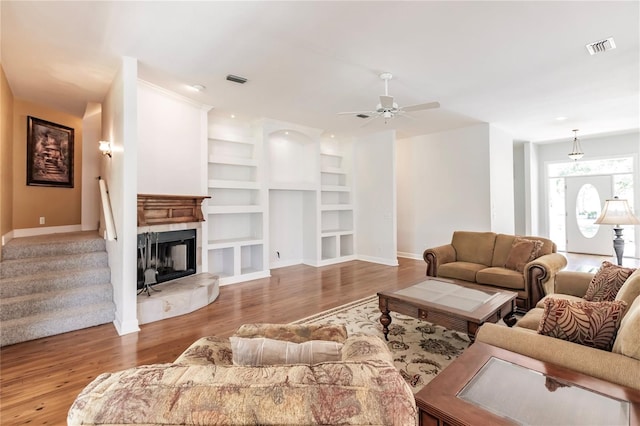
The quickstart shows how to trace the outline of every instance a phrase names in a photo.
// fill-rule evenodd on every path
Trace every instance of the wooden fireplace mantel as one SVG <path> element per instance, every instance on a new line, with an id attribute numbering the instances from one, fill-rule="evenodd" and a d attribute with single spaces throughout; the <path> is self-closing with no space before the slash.
<path id="1" fill-rule="evenodd" d="M 138 226 L 143 226 L 192 222 L 200 222 L 205 220 L 202 212 L 201 205 L 202 201 L 211 196 L 195 196 L 151 194 L 138 194 L 137 199 L 137 218 Z"/>

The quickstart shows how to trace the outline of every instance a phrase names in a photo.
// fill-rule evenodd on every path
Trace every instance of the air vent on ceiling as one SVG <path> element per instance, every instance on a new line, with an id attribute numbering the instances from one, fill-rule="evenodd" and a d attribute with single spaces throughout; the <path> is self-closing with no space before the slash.
<path id="1" fill-rule="evenodd" d="M 361 118 L 369 118 L 369 116 L 365 114 L 357 114 L 356 117 Z"/>
<path id="2" fill-rule="evenodd" d="M 243 84 L 247 82 L 248 81 L 246 78 L 230 74 L 226 76 L 226 80 L 241 84 Z"/>
<path id="3" fill-rule="evenodd" d="M 594 42 L 586 45 L 588 52 L 592 55 L 614 49 L 616 48 L 615 42 L 614 42 L 613 38 L 607 38 L 607 39 Z"/>

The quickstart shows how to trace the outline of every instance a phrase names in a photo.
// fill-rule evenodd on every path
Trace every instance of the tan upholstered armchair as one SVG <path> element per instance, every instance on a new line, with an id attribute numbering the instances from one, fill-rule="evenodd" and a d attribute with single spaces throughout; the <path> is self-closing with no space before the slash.
<path id="1" fill-rule="evenodd" d="M 423 257 L 427 264 L 426 275 L 461 280 L 517 292 L 516 304 L 519 311 L 525 312 L 534 307 L 539 300 L 547 294 L 554 292 L 555 274 L 567 266 L 567 259 L 561 254 L 557 252 L 557 245 L 547 238 L 533 236 L 521 237 L 517 240 L 515 235 L 501 234 L 485 232 L 455 231 L 450 244 L 424 250 Z M 518 243 L 523 240 L 531 246 L 537 247 L 537 250 L 518 253 L 514 242 Z"/>

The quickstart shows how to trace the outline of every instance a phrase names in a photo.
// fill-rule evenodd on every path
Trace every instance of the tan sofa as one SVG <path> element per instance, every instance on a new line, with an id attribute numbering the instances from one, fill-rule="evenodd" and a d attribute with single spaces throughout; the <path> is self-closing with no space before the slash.
<path id="1" fill-rule="evenodd" d="M 385 343 L 376 336 L 361 335 L 347 336 L 345 326 L 253 324 L 242 326 L 234 335 L 248 338 L 263 337 L 299 343 L 317 340 L 342 343 L 340 360 L 313 364 L 293 364 L 258 366 L 232 365 L 232 347 L 228 338 L 206 337 L 194 342 L 174 363 L 142 366 L 114 373 L 105 373 L 96 378 L 78 396 L 68 412 L 68 425 L 189 425 L 346 424 L 393 424 L 416 425 L 417 411 L 412 391 L 393 364 L 393 358 Z"/>
<path id="2" fill-rule="evenodd" d="M 488 323 L 479 328 L 475 341 L 480 341 L 531 357 L 539 360 L 556 364 L 610 382 L 640 390 L 640 268 L 627 278 L 615 299 L 627 301 L 628 306 L 623 317 L 611 352 L 589 347 L 563 340 L 538 334 L 537 329 L 544 310 L 544 300 L 540 301 L 536 307 L 530 311 L 511 328 Z M 556 294 L 549 295 L 544 298 L 560 298 L 581 301 L 594 274 L 570 271 L 560 271 L 556 277 Z"/>
<path id="3" fill-rule="evenodd" d="M 461 280 L 517 292 L 517 311 L 525 312 L 532 308 L 545 294 L 553 292 L 555 274 L 567 265 L 567 259 L 557 251 L 557 247 L 553 241 L 542 237 L 528 236 L 523 238 L 542 242 L 538 257 L 522 265 L 522 272 L 505 267 L 516 236 L 491 232 L 455 231 L 450 244 L 428 249 L 423 252 L 423 258 L 427 264 L 426 275 Z"/>

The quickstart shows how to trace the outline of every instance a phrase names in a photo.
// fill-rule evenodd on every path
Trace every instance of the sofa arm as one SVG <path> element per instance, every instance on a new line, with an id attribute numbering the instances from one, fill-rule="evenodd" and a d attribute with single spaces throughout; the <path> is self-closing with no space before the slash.
<path id="1" fill-rule="evenodd" d="M 436 277 L 438 266 L 447 263 L 454 262 L 456 259 L 456 251 L 452 244 L 449 244 L 427 249 L 423 252 L 423 257 L 427 265 L 426 275 Z"/>
<path id="2" fill-rule="evenodd" d="M 385 342 L 377 336 L 364 334 L 356 334 L 348 338 L 344 343 L 342 349 L 342 361 L 356 362 L 373 361 L 384 361 L 393 364 L 393 356 Z"/>
<path id="3" fill-rule="evenodd" d="M 529 309 L 533 308 L 542 297 L 549 293 L 553 293 L 555 286 L 555 278 L 557 273 L 567 266 L 567 260 L 565 256 L 559 253 L 552 253 L 542 256 L 528 263 L 525 267 L 525 275 L 529 306 L 525 307 Z"/>
<path id="4" fill-rule="evenodd" d="M 345 325 L 329 324 L 283 324 L 256 323 L 252 324 L 245 324 L 239 327 L 234 334 L 236 337 L 253 338 L 262 337 L 277 340 L 281 340 L 296 343 L 301 343 L 312 340 L 320 340 L 331 341 L 341 343 L 347 339 L 347 331 Z"/>
<path id="5" fill-rule="evenodd" d="M 232 352 L 229 339 L 213 336 L 200 338 L 192 344 L 176 359 L 175 364 L 188 365 L 232 365 Z"/>
<path id="6" fill-rule="evenodd" d="M 559 271 L 556 275 L 554 293 L 565 294 L 583 298 L 594 275 L 586 272 L 568 271 Z"/>
<path id="7" fill-rule="evenodd" d="M 624 386 L 640 390 L 640 361 L 623 355 L 589 347 L 555 338 L 538 334 L 534 331 L 522 328 L 511 328 L 491 323 L 486 323 L 480 327 L 476 336 L 476 340 L 533 358 L 538 360 L 555 364 L 581 373 Z"/>

